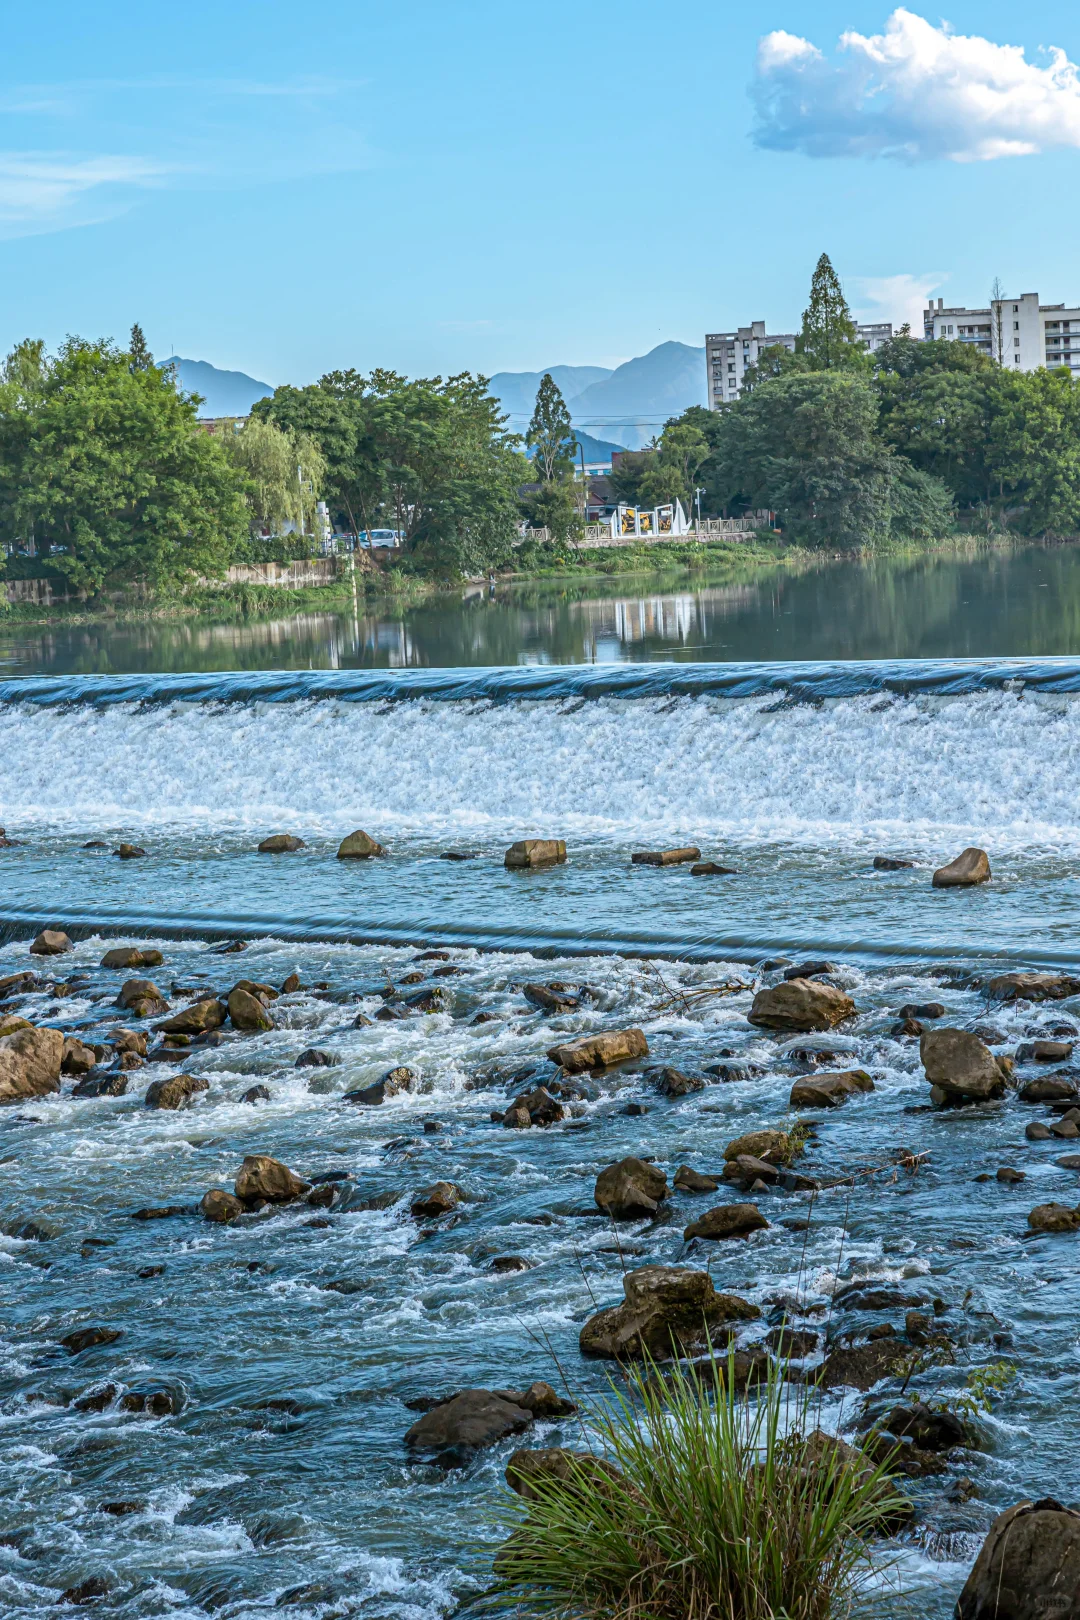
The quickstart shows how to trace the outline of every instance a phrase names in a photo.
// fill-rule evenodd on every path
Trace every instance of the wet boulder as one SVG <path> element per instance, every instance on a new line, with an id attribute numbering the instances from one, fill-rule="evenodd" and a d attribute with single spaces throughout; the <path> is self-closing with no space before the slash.
<path id="1" fill-rule="evenodd" d="M 1077 1099 L 1077 1088 L 1075 1080 L 1070 1076 L 1059 1076 L 1050 1075 L 1034 1079 L 1026 1083 L 1019 1091 L 1019 1100 L 1026 1103 L 1036 1103 L 1068 1101 Z"/>
<path id="2" fill-rule="evenodd" d="M 566 846 L 564 840 L 536 839 L 529 839 L 516 842 L 506 851 L 504 858 L 504 867 L 510 870 L 533 869 L 564 863 L 566 859 Z"/>
<path id="3" fill-rule="evenodd" d="M 106 952 L 99 965 L 103 969 L 118 970 L 155 967 L 161 965 L 164 959 L 161 951 L 151 948 L 128 947 L 115 947 Z"/>
<path id="4" fill-rule="evenodd" d="M 759 1318 L 759 1309 L 734 1295 L 718 1294 L 707 1272 L 667 1266 L 648 1266 L 626 1273 L 623 1278 L 624 1303 L 595 1313 L 583 1326 L 578 1340 L 582 1354 L 614 1359 L 639 1359 L 647 1354 L 659 1358 L 701 1350 L 723 1338 L 725 1328 L 734 1323 Z"/>
<path id="5" fill-rule="evenodd" d="M 72 1355 L 78 1355 L 91 1348 L 116 1342 L 122 1335 L 120 1330 L 96 1326 L 75 1330 L 59 1340 L 60 1344 Z"/>
<path id="6" fill-rule="evenodd" d="M 709 861 L 696 863 L 690 867 L 690 875 L 694 877 L 724 875 L 738 875 L 737 869 L 729 867 L 715 861 Z"/>
<path id="7" fill-rule="evenodd" d="M 465 1196 L 463 1190 L 455 1184 L 447 1181 L 439 1181 L 415 1194 L 410 1204 L 410 1211 L 415 1219 L 437 1219 L 459 1207 Z"/>
<path id="8" fill-rule="evenodd" d="M 384 1074 L 379 1080 L 365 1087 L 355 1089 L 344 1094 L 342 1100 L 348 1103 L 369 1106 L 380 1106 L 388 1100 L 404 1092 L 412 1092 L 415 1086 L 416 1076 L 412 1070 L 405 1066 L 398 1066 Z"/>
<path id="9" fill-rule="evenodd" d="M 74 948 L 71 940 L 64 931 L 45 929 L 39 933 L 29 947 L 30 953 L 42 956 L 51 956 L 65 953 L 70 951 Z"/>
<path id="10" fill-rule="evenodd" d="M 955 1620 L 1046 1620 L 1050 1615 L 1065 1620 L 1076 1620 L 1080 1613 L 1080 1512 L 1049 1497 L 1033 1502 L 1025 1500 L 1001 1513 L 993 1522 L 957 1602 Z"/>
<path id="11" fill-rule="evenodd" d="M 943 1452 L 968 1443 L 968 1436 L 960 1419 L 952 1412 L 935 1410 L 921 1402 L 916 1402 L 909 1406 L 897 1406 L 887 1413 L 876 1425 L 880 1430 L 896 1437 L 908 1439 L 920 1450 L 930 1452 Z"/>
<path id="12" fill-rule="evenodd" d="M 205 1219 L 213 1223 L 230 1223 L 244 1212 L 245 1206 L 240 1200 L 226 1190 L 218 1188 L 210 1188 L 204 1195 L 199 1206 L 200 1212 Z"/>
<path id="13" fill-rule="evenodd" d="M 816 1074 L 799 1079 L 793 1084 L 789 1100 L 791 1107 L 831 1107 L 840 1106 L 853 1096 L 875 1090 L 874 1083 L 869 1073 L 862 1070 L 852 1070 Z"/>
<path id="14" fill-rule="evenodd" d="M 616 1221 L 638 1220 L 655 1215 L 661 1203 L 668 1195 L 666 1174 L 653 1165 L 631 1156 L 608 1166 L 598 1175 L 594 1190 L 594 1197 L 597 1207 Z"/>
<path id="15" fill-rule="evenodd" d="M 418 1419 L 404 1436 L 404 1444 L 411 1451 L 448 1462 L 462 1462 L 473 1451 L 493 1445 L 510 1435 L 520 1433 L 534 1421 L 533 1413 L 495 1392 L 481 1389 L 468 1389 L 437 1405 Z"/>
<path id="16" fill-rule="evenodd" d="M 234 1028 L 246 1033 L 253 1033 L 273 1030 L 273 1021 L 260 998 L 248 990 L 237 986 L 229 994 L 227 1004 L 229 1016 Z"/>
<path id="17" fill-rule="evenodd" d="M 263 839 L 256 848 L 258 853 L 272 854 L 289 853 L 297 851 L 306 847 L 304 840 L 295 835 L 289 834 L 274 834 Z"/>
<path id="18" fill-rule="evenodd" d="M 579 1073 L 587 1070 L 609 1067 L 622 1062 L 648 1055 L 648 1046 L 643 1031 L 636 1027 L 622 1030 L 607 1031 L 585 1036 L 553 1047 L 547 1051 L 548 1058 L 569 1073 Z"/>
<path id="19" fill-rule="evenodd" d="M 924 1030 L 920 1040 L 920 1056 L 928 1083 L 933 1087 L 932 1100 L 960 1102 L 985 1101 L 1001 1096 L 1005 1089 L 1009 1071 L 973 1032 L 952 1027 Z"/>
<path id="20" fill-rule="evenodd" d="M 775 1164 L 746 1154 L 742 1154 L 725 1164 L 723 1175 L 724 1182 L 733 1183 L 746 1191 L 774 1185 L 778 1183 L 781 1173 Z"/>
<path id="21" fill-rule="evenodd" d="M 987 994 L 990 999 L 1007 1002 L 1022 999 L 1036 1002 L 1064 999 L 1080 993 L 1080 979 L 1063 974 L 1044 972 L 1010 972 L 992 977 L 987 986 Z"/>
<path id="22" fill-rule="evenodd" d="M 1070 1233 L 1080 1230 L 1080 1208 L 1071 1208 L 1060 1203 L 1050 1202 L 1035 1206 L 1028 1215 L 1028 1226 L 1032 1231 L 1051 1234 Z"/>
<path id="23" fill-rule="evenodd" d="M 674 1186 L 677 1190 L 694 1193 L 708 1193 L 716 1191 L 719 1185 L 718 1179 L 712 1176 L 700 1173 L 688 1166 L 682 1165 L 676 1170 L 673 1180 Z"/>
<path id="24" fill-rule="evenodd" d="M 123 842 L 112 852 L 115 857 L 125 860 L 141 858 L 145 857 L 147 853 L 145 848 L 133 844 L 129 842 Z"/>
<path id="25" fill-rule="evenodd" d="M 284 1203 L 292 1201 L 310 1190 L 310 1184 L 300 1179 L 282 1163 L 266 1155 L 245 1156 L 234 1185 L 235 1197 L 246 1205 L 257 1202 Z"/>
<path id="26" fill-rule="evenodd" d="M 762 1028 L 798 1032 L 823 1031 L 832 1028 L 855 1014 L 856 1008 L 853 999 L 836 987 L 816 980 L 801 978 L 783 982 L 770 988 L 760 990 L 755 996 L 748 1018 L 751 1023 Z"/>
<path id="27" fill-rule="evenodd" d="M 340 844 L 337 853 L 337 859 L 367 859 L 386 855 L 386 849 L 368 835 L 365 831 L 358 829 L 346 836 Z"/>
<path id="28" fill-rule="evenodd" d="M 64 1038 L 59 1030 L 30 1027 L 0 1037 L 0 1105 L 32 1097 L 39 1097 L 59 1091 Z"/>
<path id="29" fill-rule="evenodd" d="M 135 1018 L 144 1018 L 158 1016 L 168 1010 L 169 1003 L 155 984 L 148 979 L 130 979 L 122 985 L 115 1000 L 115 1006 L 132 1013 Z"/>
<path id="30" fill-rule="evenodd" d="M 873 858 L 873 869 L 881 871 L 895 871 L 913 868 L 915 863 L 908 859 L 879 855 Z"/>
<path id="31" fill-rule="evenodd" d="M 110 1042 L 116 1054 L 131 1053 L 141 1057 L 145 1057 L 148 1049 L 148 1038 L 146 1032 L 120 1028 L 112 1031 L 110 1038 Z"/>
<path id="32" fill-rule="evenodd" d="M 781 1162 L 789 1153 L 790 1143 L 787 1133 L 767 1127 L 759 1131 L 747 1133 L 729 1142 L 724 1150 L 725 1161 L 733 1161 L 742 1156 L 748 1155 L 775 1163 Z"/>
<path id="33" fill-rule="evenodd" d="M 684 1239 L 699 1238 L 711 1241 L 747 1238 L 753 1231 L 767 1228 L 769 1223 L 753 1203 L 737 1203 L 717 1206 L 705 1212 L 684 1229 Z"/>
<path id="34" fill-rule="evenodd" d="M 937 888 L 977 886 L 991 880 L 991 871 L 989 859 L 985 851 L 977 847 L 970 847 L 963 850 L 955 859 L 935 871 L 932 878 L 932 886 Z"/>
<path id="35" fill-rule="evenodd" d="M 578 995 L 550 986 L 532 982 L 521 985 L 521 992 L 529 1002 L 543 1012 L 554 1015 L 567 1013 L 576 1010 L 579 1005 Z"/>
<path id="36" fill-rule="evenodd" d="M 198 1001 L 156 1026 L 161 1033 L 197 1035 L 222 1027 L 228 1014 L 228 1008 L 223 1002 L 213 997 Z"/>
<path id="37" fill-rule="evenodd" d="M 553 1419 L 573 1415 L 578 1409 L 575 1403 L 559 1395 L 555 1389 L 544 1381 L 536 1381 L 523 1391 L 497 1389 L 494 1393 L 528 1411 L 537 1419 Z"/>
<path id="38" fill-rule="evenodd" d="M 820 1380 L 823 1388 L 851 1387 L 865 1393 L 908 1362 L 912 1348 L 902 1340 L 891 1336 L 882 1336 L 860 1345 L 835 1349 L 826 1358 L 820 1372 Z"/>
<path id="39" fill-rule="evenodd" d="M 662 1095 L 673 1100 L 704 1090 L 706 1083 L 700 1076 L 692 1075 L 671 1066 L 665 1066 L 659 1070 L 655 1080 L 656 1089 Z"/>
<path id="40" fill-rule="evenodd" d="M 294 1063 L 294 1068 L 311 1068 L 336 1066 L 341 1061 L 339 1057 L 320 1049 L 314 1048 L 307 1048 L 299 1054 Z"/>
<path id="41" fill-rule="evenodd" d="M 72 1098 L 91 1098 L 123 1096 L 127 1093 L 128 1083 L 127 1074 L 121 1070 L 105 1071 L 98 1073 L 91 1073 L 74 1086 L 71 1093 Z"/>
<path id="42" fill-rule="evenodd" d="M 701 851 L 695 846 L 686 846 L 657 851 L 643 851 L 631 853 L 631 864 L 661 867 L 665 867 L 688 862 L 700 861 Z"/>
<path id="43" fill-rule="evenodd" d="M 85 1075 L 97 1064 L 97 1054 L 94 1048 L 85 1044 L 74 1036 L 66 1036 L 63 1040 L 61 1064 L 61 1072 L 68 1075 L 79 1076 Z"/>
<path id="44" fill-rule="evenodd" d="M 29 1020 L 15 1014 L 0 1015 L 0 1037 L 12 1034 L 22 1029 L 30 1029 L 35 1027 Z"/>
<path id="45" fill-rule="evenodd" d="M 177 1074 L 151 1083 L 145 1094 L 144 1103 L 147 1108 L 175 1111 L 185 1107 L 195 1095 L 209 1090 L 209 1082 L 201 1077 L 185 1074 Z"/>
<path id="46" fill-rule="evenodd" d="M 515 1450 L 508 1461 L 505 1472 L 506 1484 L 526 1501 L 536 1500 L 543 1491 L 542 1481 L 551 1480 L 564 1487 L 580 1487 L 591 1497 L 597 1488 L 612 1487 L 629 1495 L 634 1493 L 634 1489 L 610 1462 L 591 1453 L 555 1447 L 549 1448 Z"/>
<path id="47" fill-rule="evenodd" d="M 519 1095 L 510 1105 L 503 1116 L 502 1122 L 505 1127 L 517 1129 L 549 1126 L 563 1120 L 566 1113 L 564 1106 L 541 1085 Z"/>
<path id="48" fill-rule="evenodd" d="M 249 1088 L 240 1096 L 239 1102 L 252 1105 L 271 1100 L 271 1093 L 265 1085 L 258 1084 Z"/>

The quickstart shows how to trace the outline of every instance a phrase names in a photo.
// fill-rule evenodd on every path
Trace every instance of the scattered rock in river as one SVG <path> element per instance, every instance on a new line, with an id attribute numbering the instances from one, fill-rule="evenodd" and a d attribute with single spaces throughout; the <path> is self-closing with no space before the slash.
<path id="1" fill-rule="evenodd" d="M 132 1013 L 135 1018 L 155 1017 L 168 1010 L 169 1003 L 155 984 L 147 979 L 130 979 L 122 985 L 115 1000 L 115 1005 Z"/>
<path id="2" fill-rule="evenodd" d="M 68 952 L 74 948 L 69 936 L 62 931 L 45 929 L 39 933 L 29 947 L 30 953 L 43 956 L 51 956 Z"/>
<path id="3" fill-rule="evenodd" d="M 121 1070 L 89 1074 L 72 1088 L 71 1097 L 76 1098 L 96 1098 L 104 1096 L 125 1096 L 128 1086 L 127 1074 Z"/>
<path id="4" fill-rule="evenodd" d="M 92 1576 L 66 1589 L 57 1602 L 81 1606 L 108 1596 L 110 1590 L 108 1582 L 103 1576 Z"/>
<path id="5" fill-rule="evenodd" d="M 1034 1141 L 1051 1140 L 1052 1133 L 1048 1126 L 1039 1121 L 1032 1121 L 1025 1127 L 1025 1136 L 1027 1140 Z"/>
<path id="6" fill-rule="evenodd" d="M 253 1105 L 258 1103 L 271 1100 L 271 1093 L 265 1085 L 256 1084 L 245 1091 L 239 1098 L 240 1102 Z"/>
<path id="7" fill-rule="evenodd" d="M 750 1023 L 763 1028 L 804 1032 L 831 1029 L 856 1013 L 855 1001 L 838 988 L 815 980 L 794 979 L 760 991 L 756 994 L 748 1017 Z"/>
<path id="8" fill-rule="evenodd" d="M 517 1273 L 532 1269 L 532 1263 L 523 1257 L 514 1255 L 495 1256 L 491 1261 L 488 1270 L 500 1275 Z"/>
<path id="9" fill-rule="evenodd" d="M 664 1266 L 647 1266 L 623 1275 L 624 1303 L 598 1312 L 584 1324 L 579 1339 L 581 1353 L 611 1359 L 638 1359 L 648 1354 L 658 1359 L 703 1349 L 729 1324 L 759 1318 L 760 1310 L 737 1296 L 717 1293 L 707 1272 Z"/>
<path id="10" fill-rule="evenodd" d="M 800 979 L 809 979 L 824 975 L 836 973 L 836 964 L 823 959 L 813 959 L 789 967 L 784 970 L 782 977 L 785 982 Z"/>
<path id="11" fill-rule="evenodd" d="M 1010 1185 L 1017 1184 L 1027 1179 L 1025 1173 L 1009 1166 L 1003 1166 L 998 1168 L 995 1179 L 1000 1183 Z"/>
<path id="12" fill-rule="evenodd" d="M 972 1032 L 950 1027 L 924 1031 L 920 1039 L 920 1055 L 927 1080 L 944 1101 L 985 1101 L 1001 1096 L 1005 1089 L 1010 1070 L 1004 1061 L 994 1057 L 985 1044 Z"/>
<path id="13" fill-rule="evenodd" d="M 284 1203 L 299 1197 L 310 1190 L 310 1184 L 300 1179 L 282 1163 L 267 1155 L 252 1155 L 244 1158 L 241 1169 L 236 1178 L 234 1189 L 236 1197 L 245 1204 L 261 1201 L 271 1203 Z"/>
<path id="14" fill-rule="evenodd" d="M 659 867 L 671 866 L 687 862 L 700 860 L 701 850 L 694 846 L 686 846 L 657 851 L 643 851 L 631 853 L 631 864 Z"/>
<path id="15" fill-rule="evenodd" d="M 411 1092 L 415 1087 L 416 1076 L 412 1070 L 405 1066 L 399 1066 L 385 1073 L 379 1080 L 365 1087 L 355 1089 L 344 1094 L 342 1100 L 349 1103 L 370 1106 L 380 1106 L 389 1099 L 403 1092 Z"/>
<path id="16" fill-rule="evenodd" d="M 79 1076 L 86 1075 L 97 1063 L 97 1054 L 94 1048 L 85 1044 L 75 1036 L 66 1036 L 63 1040 L 61 1072 L 68 1075 Z"/>
<path id="17" fill-rule="evenodd" d="M 787 1156 L 790 1146 L 790 1139 L 785 1132 L 770 1128 L 748 1133 L 730 1141 L 724 1149 L 724 1161 L 733 1161 L 745 1154 L 777 1163 Z"/>
<path id="18" fill-rule="evenodd" d="M 953 860 L 935 871 L 932 878 L 932 886 L 936 888 L 975 886 L 990 881 L 991 873 L 989 859 L 985 851 L 977 847 L 969 847 Z"/>
<path id="19" fill-rule="evenodd" d="M 1025 1083 L 1018 1093 L 1020 1101 L 1027 1103 L 1041 1103 L 1071 1100 L 1077 1097 L 1076 1081 L 1069 1077 L 1051 1075 L 1037 1078 Z"/>
<path id="20" fill-rule="evenodd" d="M 473 1451 L 495 1444 L 510 1435 L 520 1433 L 534 1421 L 534 1413 L 492 1391 L 480 1389 L 468 1389 L 437 1405 L 414 1423 L 404 1437 L 404 1444 L 411 1450 L 449 1462 L 461 1462 Z"/>
<path id="21" fill-rule="evenodd" d="M 145 857 L 148 852 L 142 847 L 127 842 L 123 842 L 111 853 L 122 860 L 135 859 Z"/>
<path id="22" fill-rule="evenodd" d="M 1072 1041 L 1053 1040 L 1044 1038 L 1021 1044 L 1016 1051 L 1016 1062 L 1067 1062 L 1072 1056 L 1075 1045 Z"/>
<path id="23" fill-rule="evenodd" d="M 901 1007 L 897 1016 L 901 1021 L 908 1018 L 923 1021 L 935 1021 L 946 1015 L 947 1010 L 944 1004 L 937 1002 L 909 1003 Z"/>
<path id="24" fill-rule="evenodd" d="M 725 866 L 714 861 L 694 863 L 690 868 L 690 876 L 695 877 L 718 875 L 738 875 L 737 869 Z"/>
<path id="25" fill-rule="evenodd" d="M 161 951 L 151 948 L 128 947 L 115 947 L 106 952 L 99 965 L 102 969 L 119 970 L 137 968 L 151 968 L 161 965 L 164 959 Z"/>
<path id="26" fill-rule="evenodd" d="M 597 1207 L 616 1221 L 644 1219 L 655 1214 L 660 1204 L 668 1195 L 666 1174 L 653 1165 L 631 1156 L 608 1166 L 598 1175 L 594 1190 L 594 1197 Z"/>
<path id="27" fill-rule="evenodd" d="M 602 1032 L 582 1037 L 549 1049 L 547 1055 L 550 1060 L 559 1065 L 568 1073 L 579 1073 L 589 1069 L 609 1067 L 621 1062 L 648 1055 L 648 1046 L 643 1031 L 636 1027 L 622 1030 Z"/>
<path id="28" fill-rule="evenodd" d="M 607 1487 L 615 1487 L 620 1493 L 637 1494 L 612 1463 L 591 1453 L 554 1447 L 535 1449 L 517 1449 L 509 1458 L 505 1472 L 506 1484 L 527 1502 L 541 1497 L 543 1487 L 537 1488 L 537 1482 L 550 1479 L 565 1487 L 579 1487 L 588 1498 Z"/>
<path id="29" fill-rule="evenodd" d="M 529 839 L 516 842 L 505 852 L 504 865 L 506 869 L 534 869 L 564 863 L 566 859 L 566 846 L 564 840 L 536 839 Z"/>
<path id="30" fill-rule="evenodd" d="M 826 1358 L 820 1372 L 820 1382 L 824 1388 L 852 1387 L 864 1392 L 905 1364 L 911 1356 L 911 1347 L 891 1335 L 875 1339 L 863 1345 L 834 1349 Z"/>
<path id="31" fill-rule="evenodd" d="M 32 1097 L 39 1097 L 59 1091 L 61 1066 L 65 1039 L 61 1032 L 53 1029 L 28 1027 L 0 1037 L 0 1105 Z"/>
<path id="32" fill-rule="evenodd" d="M 113 1343 L 122 1336 L 120 1330 L 96 1326 L 92 1326 L 74 1331 L 61 1338 L 59 1342 L 71 1355 L 78 1355 L 88 1349 Z"/>
<path id="33" fill-rule="evenodd" d="M 263 839 L 257 846 L 257 852 L 270 854 L 291 853 L 302 849 L 306 847 L 304 840 L 295 835 L 289 834 L 274 834 Z"/>
<path id="34" fill-rule="evenodd" d="M 411 1214 L 418 1219 L 436 1219 L 456 1209 L 465 1197 L 464 1190 L 452 1182 L 438 1181 L 428 1188 L 422 1189 L 414 1195 L 410 1205 Z"/>
<path id="35" fill-rule="evenodd" d="M 747 1238 L 754 1230 L 767 1228 L 769 1223 L 754 1204 L 745 1203 L 717 1206 L 703 1213 L 684 1229 L 684 1239 L 700 1238 L 712 1241 Z"/>
<path id="36" fill-rule="evenodd" d="M 243 1213 L 245 1206 L 239 1199 L 225 1189 L 211 1188 L 204 1195 L 199 1206 L 200 1212 L 206 1220 L 216 1223 L 229 1223 Z"/>
<path id="37" fill-rule="evenodd" d="M 734 1159 L 727 1162 L 723 1172 L 723 1181 L 738 1185 L 743 1191 L 759 1190 L 777 1184 L 780 1178 L 780 1171 L 774 1163 L 746 1154 L 741 1154 Z"/>
<path id="38" fill-rule="evenodd" d="M 990 999 L 1008 1002 L 1021 999 L 1037 1002 L 1063 999 L 1080 993 L 1080 978 L 1046 972 L 1011 972 L 992 977 L 986 987 L 987 994 Z"/>
<path id="39" fill-rule="evenodd" d="M 220 1028 L 224 1023 L 229 1011 L 226 1004 L 213 997 L 196 1002 L 157 1026 L 160 1032 L 166 1034 L 201 1034 L 207 1031 Z"/>
<path id="40" fill-rule="evenodd" d="M 882 871 L 895 871 L 913 868 L 915 864 L 912 860 L 888 856 L 878 855 L 873 858 L 873 868 Z"/>
<path id="41" fill-rule="evenodd" d="M 307 1048 L 299 1054 L 293 1066 L 297 1068 L 331 1067 L 340 1063 L 340 1058 L 326 1051 L 316 1048 Z"/>
<path id="42" fill-rule="evenodd" d="M 656 1075 L 655 1084 L 657 1091 L 670 1099 L 675 1099 L 704 1090 L 707 1082 L 699 1076 L 691 1075 L 671 1066 L 665 1066 Z"/>
<path id="43" fill-rule="evenodd" d="M 261 1000 L 248 990 L 237 986 L 229 994 L 227 1003 L 229 1016 L 234 1028 L 246 1033 L 262 1032 L 272 1030 L 274 1026 L 273 1021 Z"/>
<path id="44" fill-rule="evenodd" d="M 361 829 L 357 829 L 342 840 L 337 852 L 337 859 L 366 859 L 383 856 L 387 853 L 386 849 Z"/>
<path id="45" fill-rule="evenodd" d="M 576 1010 L 579 1005 L 579 997 L 574 994 L 537 983 L 526 983 L 521 986 L 521 992 L 532 1005 L 548 1014 L 562 1014 Z M 486 1019 L 489 1015 L 477 1015 Z"/>
<path id="46" fill-rule="evenodd" d="M 792 1107 L 833 1107 L 841 1105 L 854 1095 L 875 1090 L 873 1078 L 863 1069 L 825 1073 L 819 1073 L 799 1079 L 792 1086 L 789 1102 Z"/>
<path id="47" fill-rule="evenodd" d="M 1059 1203 L 1049 1202 L 1037 1206 L 1031 1210 L 1028 1216 L 1028 1225 L 1032 1231 L 1047 1233 L 1065 1233 L 1080 1230 L 1080 1208 L 1074 1209 Z"/>
<path id="48" fill-rule="evenodd" d="M 1049 1497 L 1033 1502 L 1026 1500 L 1002 1512 L 993 1522 L 957 1602 L 955 1620 L 1047 1620 L 1051 1616 L 1074 1620 L 1079 1612 L 1076 1593 L 1080 1592 L 1080 1512 Z"/>
<path id="49" fill-rule="evenodd" d="M 522 1129 L 533 1127 L 546 1127 L 564 1120 L 566 1112 L 564 1106 L 541 1085 L 519 1095 L 510 1105 L 502 1117 L 501 1122 L 505 1128 Z"/>
<path id="50" fill-rule="evenodd" d="M 673 1180 L 674 1187 L 681 1191 L 696 1193 L 708 1193 L 716 1191 L 720 1183 L 717 1178 L 698 1172 L 686 1165 L 680 1165 L 676 1171 Z"/>
<path id="51" fill-rule="evenodd" d="M 209 1083 L 205 1078 L 184 1074 L 178 1074 L 151 1083 L 145 1094 L 144 1103 L 147 1108 L 178 1110 L 186 1106 L 194 1095 L 209 1090 Z"/>

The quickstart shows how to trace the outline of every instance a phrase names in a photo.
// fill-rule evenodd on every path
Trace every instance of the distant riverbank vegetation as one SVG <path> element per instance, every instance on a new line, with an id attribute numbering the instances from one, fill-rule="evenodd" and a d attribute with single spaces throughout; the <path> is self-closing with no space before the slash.
<path id="1" fill-rule="evenodd" d="M 306 387 L 283 386 L 255 405 L 248 422 L 211 434 L 197 423 L 198 397 L 179 393 L 170 369 L 156 366 L 137 325 L 126 347 L 71 338 L 52 356 L 36 339 L 17 345 L 0 370 L 0 530 L 7 578 L 48 578 L 57 594 L 91 604 L 123 598 L 161 604 L 211 593 L 232 563 L 309 558 L 321 548 L 319 501 L 340 535 L 391 527 L 402 537 L 388 572 L 358 550 L 359 589 L 410 588 L 497 571 L 548 572 L 561 566 L 611 571 L 648 567 L 661 547 L 585 551 L 583 486 L 575 476 L 573 427 L 557 386 L 545 376 L 527 435 L 512 435 L 482 375 L 408 379 L 392 371 L 333 371 Z M 745 375 L 742 396 L 714 412 L 696 406 L 669 421 L 653 445 L 619 457 L 610 479 L 614 499 L 645 507 L 676 501 L 707 518 L 769 512 L 785 546 L 828 553 L 929 546 L 960 537 L 1074 539 L 1080 532 L 1080 391 L 1066 370 L 1016 374 L 962 342 L 916 342 L 906 328 L 871 355 L 861 346 L 832 265 L 821 256 L 795 351 L 768 349 Z M 687 564 L 737 548 L 689 543 L 664 546 L 665 562 Z M 776 556 L 772 532 L 737 550 Z"/>

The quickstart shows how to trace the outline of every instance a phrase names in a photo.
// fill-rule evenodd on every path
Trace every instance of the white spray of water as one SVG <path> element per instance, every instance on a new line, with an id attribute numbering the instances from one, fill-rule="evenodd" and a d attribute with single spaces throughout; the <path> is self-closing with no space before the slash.
<path id="1" fill-rule="evenodd" d="M 170 825 L 200 834 L 279 826 L 331 835 L 366 824 L 394 836 L 479 838 L 543 834 L 602 840 L 644 839 L 654 835 L 755 842 L 780 839 L 825 846 L 902 836 L 907 847 L 939 848 L 942 835 L 994 841 L 995 847 L 1080 848 L 1080 700 L 984 693 L 893 701 L 871 696 L 772 710 L 767 699 L 683 698 L 489 704 L 440 702 L 121 705 L 104 709 L 0 707 L 0 805 L 7 826 L 67 830 Z"/>

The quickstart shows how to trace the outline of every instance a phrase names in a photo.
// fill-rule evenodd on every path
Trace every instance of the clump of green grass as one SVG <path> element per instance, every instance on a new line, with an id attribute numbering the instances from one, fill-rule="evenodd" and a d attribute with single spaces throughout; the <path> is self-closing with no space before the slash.
<path id="1" fill-rule="evenodd" d="M 737 1392 L 733 1367 L 720 1360 L 704 1371 L 675 1367 L 661 1381 L 647 1364 L 588 1417 L 601 1455 L 562 1452 L 557 1472 L 528 1472 L 524 1518 L 519 1504 L 509 1538 L 498 1554 L 486 1605 L 556 1620 L 823 1620 L 847 1612 L 871 1576 L 870 1539 L 903 1518 L 911 1505 L 895 1493 L 885 1469 L 811 1426 L 811 1391 L 786 1385 L 778 1367 L 752 1391 Z"/>

